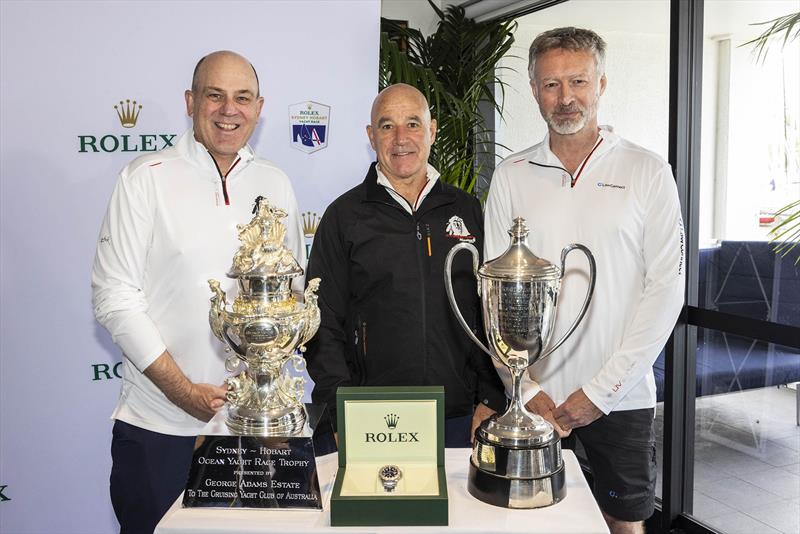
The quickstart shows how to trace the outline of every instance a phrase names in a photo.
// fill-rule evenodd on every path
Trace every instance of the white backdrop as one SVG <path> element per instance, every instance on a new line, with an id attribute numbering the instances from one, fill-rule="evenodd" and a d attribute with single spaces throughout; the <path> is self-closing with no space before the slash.
<path id="1" fill-rule="evenodd" d="M 364 130 L 377 83 L 380 0 L 224 2 L 196 1 L 150 2 L 4 2 L 0 3 L 0 151 L 0 289 L 0 532 L 112 532 L 118 528 L 108 497 L 111 425 L 109 416 L 118 396 L 120 380 L 112 373 L 120 355 L 107 333 L 95 324 L 91 309 L 89 276 L 100 222 L 120 168 L 141 153 L 142 136 L 160 149 L 164 136 L 180 135 L 190 126 L 182 99 L 197 59 L 211 50 L 230 49 L 249 57 L 258 71 L 266 100 L 260 124 L 250 142 L 258 154 L 280 165 L 291 177 L 301 210 L 320 214 L 334 197 L 362 180 L 372 155 Z M 308 154 L 290 147 L 289 105 L 310 100 L 331 106 L 327 148 Z M 135 127 L 123 128 L 113 106 L 127 98 L 143 105 Z M 80 144 L 93 135 L 98 152 Z"/>

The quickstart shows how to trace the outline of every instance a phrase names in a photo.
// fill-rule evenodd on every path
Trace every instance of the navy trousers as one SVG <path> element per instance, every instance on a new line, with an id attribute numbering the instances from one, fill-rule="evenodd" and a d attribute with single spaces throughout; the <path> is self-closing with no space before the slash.
<path id="1" fill-rule="evenodd" d="M 196 437 L 172 436 L 149 431 L 118 420 L 114 423 L 111 449 L 112 465 L 110 480 L 111 501 L 120 526 L 120 534 L 151 534 L 162 517 L 186 486 Z"/>
<path id="2" fill-rule="evenodd" d="M 471 437 L 470 433 L 472 421 L 472 415 L 463 416 L 445 419 L 445 448 L 467 448 L 471 447 Z"/>

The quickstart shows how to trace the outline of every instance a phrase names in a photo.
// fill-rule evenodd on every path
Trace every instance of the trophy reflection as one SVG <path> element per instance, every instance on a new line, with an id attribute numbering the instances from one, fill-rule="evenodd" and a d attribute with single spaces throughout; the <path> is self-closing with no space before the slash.
<path id="1" fill-rule="evenodd" d="M 232 372 L 244 367 L 241 373 L 226 380 L 229 389 L 227 396 L 229 403 L 226 425 L 235 434 L 291 436 L 301 432 L 308 417 L 302 400 L 305 381 L 300 375 L 305 367 L 305 360 L 297 351 L 303 352 L 305 343 L 313 337 L 321 323 L 316 292 L 320 282 L 318 278 L 310 281 L 304 295 L 304 303 L 298 303 L 291 291 L 292 279 L 303 274 L 303 270 L 283 243 L 286 230 L 280 220 L 288 215 L 282 210 L 272 206 L 262 197 L 257 197 L 253 220 L 245 225 L 237 225 L 238 237 L 241 243 L 227 276 L 237 280 L 238 294 L 231 309 L 227 309 L 226 296 L 217 280 L 208 280 L 212 293 L 209 322 L 214 335 L 227 345 L 225 350 L 234 352 L 226 359 L 226 368 Z"/>
<path id="2" fill-rule="evenodd" d="M 501 416 L 494 415 L 482 423 L 476 432 L 468 480 L 468 491 L 478 499 L 494 505 L 510 508 L 534 508 L 551 505 L 563 499 L 566 494 L 565 478 L 559 438 L 551 424 L 538 415 L 530 413 L 521 403 L 521 378 L 528 367 L 554 352 L 574 331 L 583 318 L 591 300 L 595 281 L 595 261 L 590 251 L 582 245 L 570 244 L 561 251 L 561 269 L 533 254 L 527 246 L 528 229 L 522 218 L 517 218 L 509 232 L 511 244 L 502 255 L 478 268 L 479 256 L 477 249 L 469 243 L 460 243 L 451 249 L 445 262 L 445 283 L 449 301 L 459 322 L 472 340 L 485 352 L 510 370 L 512 381 L 512 397 L 509 408 Z M 567 254 L 576 248 L 588 257 L 590 269 L 589 288 L 578 316 L 563 336 L 550 347 L 559 292 Z M 459 310 L 453 294 L 451 272 L 454 256 L 464 248 L 472 253 L 489 349 L 474 335 Z"/>

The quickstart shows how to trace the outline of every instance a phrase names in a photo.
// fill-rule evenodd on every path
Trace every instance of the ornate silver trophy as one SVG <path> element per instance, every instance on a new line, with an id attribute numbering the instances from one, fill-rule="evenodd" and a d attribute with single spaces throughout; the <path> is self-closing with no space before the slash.
<path id="1" fill-rule="evenodd" d="M 227 276 L 238 281 L 238 294 L 230 310 L 226 308 L 226 296 L 217 280 L 208 280 L 212 293 L 209 321 L 213 334 L 227 345 L 226 351 L 233 351 L 226 361 L 226 368 L 232 372 L 244 365 L 244 371 L 226 380 L 229 390 L 227 396 L 230 403 L 226 424 L 234 434 L 254 434 L 284 436 L 295 435 L 302 430 L 307 417 L 302 399 L 305 380 L 299 376 L 291 376 L 289 366 L 299 373 L 305 368 L 305 359 L 295 351 L 305 351 L 304 345 L 316 332 L 321 322 L 316 293 L 320 282 L 318 278 L 310 281 L 304 295 L 304 303 L 297 302 L 291 290 L 292 279 L 303 274 L 303 270 L 283 243 L 286 229 L 279 220 L 287 216 L 285 212 L 270 205 L 262 196 L 256 200 L 253 219 L 247 225 L 236 225 L 241 246 L 234 257 L 232 266 Z"/>
<path id="2" fill-rule="evenodd" d="M 595 261 L 590 251 L 582 245 L 570 244 L 561 251 L 561 269 L 534 255 L 527 246 L 528 230 L 522 218 L 517 218 L 509 232 L 512 244 L 502 255 L 478 268 L 479 256 L 477 249 L 471 244 L 461 243 L 453 247 L 446 258 L 445 281 L 448 298 L 459 322 L 469 336 L 481 349 L 511 370 L 513 396 L 508 410 L 501 416 L 493 416 L 482 423 L 476 433 L 470 467 L 468 489 L 473 496 L 490 504 L 511 508 L 533 508 L 551 505 L 564 498 L 566 491 L 560 440 L 552 425 L 540 416 L 528 412 L 521 402 L 521 377 L 528 367 L 552 353 L 572 334 L 583 318 L 591 300 L 595 282 Z M 563 336 L 547 349 L 552 334 L 559 292 L 567 254 L 577 248 L 589 258 L 590 278 L 588 291 L 578 316 Z M 462 316 L 453 295 L 451 269 L 454 256 L 463 249 L 469 250 L 473 257 L 473 268 L 478 279 L 478 292 L 482 299 L 482 311 L 489 349 L 476 337 Z"/>

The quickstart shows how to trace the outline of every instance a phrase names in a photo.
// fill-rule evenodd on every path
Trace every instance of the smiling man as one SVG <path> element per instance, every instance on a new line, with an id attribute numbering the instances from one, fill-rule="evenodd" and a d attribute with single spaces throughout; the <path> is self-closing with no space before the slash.
<path id="1" fill-rule="evenodd" d="M 598 126 L 598 103 L 606 87 L 605 42 L 593 31 L 569 27 L 550 30 L 538 36 L 530 46 L 529 71 L 531 90 L 549 130 L 543 142 L 503 160 L 493 176 L 486 211 L 486 258 L 498 257 L 508 246 L 508 231 L 515 217 L 524 217 L 531 230 L 529 245 L 536 254 L 555 263 L 568 243 L 582 243 L 592 251 L 597 263 L 597 281 L 591 305 L 578 330 L 553 355 L 533 365 L 522 381 L 523 395 L 528 409 L 548 419 L 565 439 L 564 447 L 572 448 L 576 439 L 583 445 L 594 479 L 594 494 L 613 534 L 643 532 L 642 521 L 653 513 L 656 473 L 653 423 L 656 398 L 652 366 L 672 330 L 683 303 L 684 278 L 683 229 L 676 187 L 669 165 L 658 156 Z M 589 262 L 582 257 L 567 264 L 553 338 L 565 332 L 581 308 L 589 278 Z M 511 381 L 506 368 L 497 368 L 508 388 Z"/>
<path id="2" fill-rule="evenodd" d="M 249 221 L 255 198 L 262 195 L 287 212 L 287 244 L 301 265 L 305 258 L 302 228 L 292 187 L 286 175 L 270 163 L 256 157 L 247 143 L 257 124 L 263 103 L 255 70 L 247 60 L 234 52 L 222 51 L 204 56 L 195 69 L 191 89 L 185 92 L 186 106 L 194 126 L 171 148 L 136 159 L 122 170 L 100 231 L 92 277 L 94 316 L 108 330 L 123 353 L 122 393 L 112 416 L 114 423 L 112 445 L 111 499 L 123 533 L 150 532 L 185 487 L 196 435 L 225 402 L 224 367 L 221 348 L 208 327 L 209 291 L 207 280 L 227 271 L 238 244 L 235 224 Z"/>
<path id="3" fill-rule="evenodd" d="M 306 351 L 309 373 L 316 383 L 312 395 L 315 402 L 325 402 L 333 413 L 338 386 L 442 385 L 445 389 L 446 446 L 468 446 L 475 426 L 505 404 L 504 390 L 490 363 L 462 331 L 449 306 L 444 287 L 444 260 L 451 247 L 464 240 L 482 246 L 483 236 L 481 208 L 476 198 L 438 180 L 439 174 L 427 161 L 436 135 L 436 120 L 432 120 L 426 99 L 416 88 L 398 83 L 382 91 L 374 101 L 367 134 L 377 157 L 363 182 L 334 201 L 322 217 L 310 255 L 308 277 L 320 277 L 324 280 L 319 292 L 321 327 Z M 479 331 L 479 305 L 470 257 L 458 256 L 453 265 L 454 291 L 465 315 Z"/>

